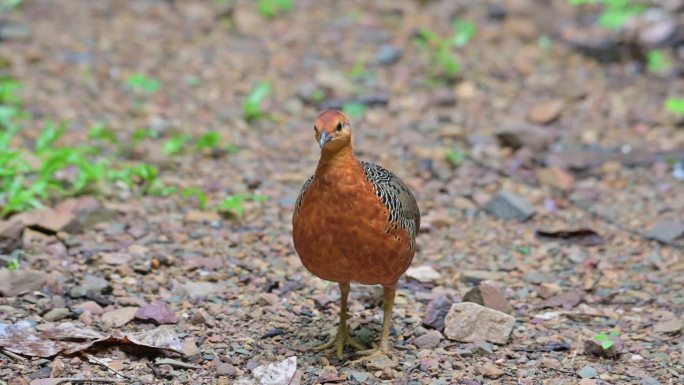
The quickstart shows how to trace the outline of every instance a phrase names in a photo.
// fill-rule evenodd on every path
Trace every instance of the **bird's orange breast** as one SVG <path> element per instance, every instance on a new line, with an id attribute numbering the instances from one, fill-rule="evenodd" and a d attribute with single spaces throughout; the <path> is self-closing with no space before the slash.
<path id="1" fill-rule="evenodd" d="M 365 284 L 394 285 L 410 264 L 414 253 L 411 247 L 411 240 L 407 231 L 399 227 L 393 227 L 388 221 L 388 208 L 381 203 L 372 184 L 367 180 L 361 166 L 357 164 L 353 167 L 339 168 L 316 176 L 302 198 L 301 205 L 293 218 L 293 235 L 295 248 L 305 267 L 315 275 L 323 279 L 338 282 L 357 282 Z"/>

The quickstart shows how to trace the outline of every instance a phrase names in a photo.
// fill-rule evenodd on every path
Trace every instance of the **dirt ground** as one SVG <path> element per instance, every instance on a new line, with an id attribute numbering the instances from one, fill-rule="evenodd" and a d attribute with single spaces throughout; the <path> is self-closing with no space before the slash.
<path id="1" fill-rule="evenodd" d="M 64 143 L 83 143 L 93 122 L 102 121 L 123 138 L 144 127 L 154 128 L 162 139 L 146 141 L 126 156 L 155 164 L 165 185 L 202 188 L 213 203 L 230 194 L 251 193 L 269 196 L 267 202 L 247 202 L 240 218 L 225 217 L 178 196 L 143 196 L 116 187 L 94 195 L 108 217 L 80 231 L 51 234 L 25 229 L 21 247 L 27 255 L 23 267 L 47 273 L 44 286 L 20 295 L 0 297 L 0 323 L 28 322 L 39 329 L 69 321 L 103 333 L 147 332 L 160 326 L 124 310 L 158 304 L 151 312 L 179 339 L 184 355 L 122 343 L 100 344 L 79 352 L 42 357 L 0 353 L 0 384 L 48 384 L 39 378 L 108 379 L 124 383 L 213 384 L 251 383 L 254 367 L 295 357 L 298 372 L 292 383 L 399 384 L 684 384 L 684 250 L 681 238 L 664 235 L 684 219 L 684 182 L 673 165 L 684 160 L 684 134 L 679 117 L 663 108 L 666 98 L 684 95 L 682 46 L 662 45 L 674 64 L 665 74 L 647 71 L 642 55 L 600 61 L 568 40 L 583 26 L 579 9 L 563 1 L 296 1 L 294 9 L 267 19 L 251 1 L 68 1 L 28 0 L 20 7 L 1 16 L 29 29 L 28 38 L 0 40 L 0 57 L 12 64 L 8 69 L 22 84 L 22 96 L 34 119 L 21 134 L 30 139 L 43 119 L 69 121 Z M 440 274 L 421 281 L 404 276 L 399 283 L 392 328 L 394 367 L 351 364 L 352 350 L 342 362 L 330 351 L 315 353 L 306 348 L 324 342 L 336 329 L 339 294 L 336 285 L 316 278 L 303 268 L 291 243 L 291 214 L 301 184 L 315 169 L 319 151 L 312 134 L 313 119 L 323 108 L 347 106 L 357 100 L 369 107 L 352 119 L 356 155 L 394 171 L 416 192 L 423 220 L 413 267 L 428 266 Z M 495 281 L 510 304 L 516 323 L 507 344 L 452 341 L 440 334 L 434 343 L 416 347 L 413 340 L 431 330 L 423 321 L 429 302 L 441 296 L 457 303 L 481 278 Z M 448 37 L 453 19 L 474 21 L 477 30 L 471 41 L 452 49 L 461 69 L 452 81 L 427 80 L 430 54 L 412 42 L 421 27 Z M 381 328 L 380 288 L 351 285 L 351 333 L 369 347 Z M 178 132 L 197 135 L 211 128 L 238 150 L 213 154 L 197 151 L 168 156 L 162 150 L 163 140 Z M 517 195 L 534 207 L 535 215 L 521 222 L 482 209 L 501 189 Z M 247 122 L 242 114 L 244 97 L 263 80 L 273 86 L 263 106 L 269 118 Z M 137 100 L 126 87 L 125 78 L 139 72 L 161 81 L 160 91 Z M 585 351 L 585 342 L 612 331 L 620 355 L 605 359 Z M 540 237 L 536 231 L 580 230 L 593 230 L 592 236 Z M 656 5 L 669 11 L 683 33 L 684 14 L 673 1 Z M 619 49 L 630 42 L 620 41 L 603 49 Z M 448 160 L 449 150 L 465 157 Z"/>

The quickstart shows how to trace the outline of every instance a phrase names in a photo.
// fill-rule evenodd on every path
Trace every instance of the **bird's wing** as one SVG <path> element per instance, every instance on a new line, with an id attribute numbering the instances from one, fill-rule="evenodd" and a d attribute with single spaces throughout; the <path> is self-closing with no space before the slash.
<path id="1" fill-rule="evenodd" d="M 313 180 L 314 176 L 312 175 L 305 181 L 296 200 L 295 209 L 295 214 L 296 214 L 301 206 L 303 197 L 305 193 L 311 184 Z"/>
<path id="2" fill-rule="evenodd" d="M 413 194 L 410 190 L 399 178 L 389 171 L 382 167 L 368 162 L 361 161 L 367 179 L 374 185 L 376 194 L 383 204 L 389 208 L 389 222 L 393 225 L 406 229 L 414 240 L 420 227 L 420 213 L 417 202 Z"/>

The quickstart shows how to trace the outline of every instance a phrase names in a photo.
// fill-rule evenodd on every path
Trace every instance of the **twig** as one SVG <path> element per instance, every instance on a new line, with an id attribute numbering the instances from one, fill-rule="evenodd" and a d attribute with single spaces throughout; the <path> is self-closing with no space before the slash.
<path id="1" fill-rule="evenodd" d="M 109 384 L 117 383 L 121 383 L 124 381 L 120 379 L 100 378 L 92 378 L 88 379 L 82 378 L 61 378 L 57 384 L 65 383 L 69 382 L 70 383 L 111 383 Z"/>
<path id="2" fill-rule="evenodd" d="M 85 354 L 86 358 L 92 363 L 94 363 L 104 367 L 108 370 L 128 380 L 134 380 L 133 378 L 111 367 L 106 363 L 98 358 L 90 354 Z"/>
<path id="3" fill-rule="evenodd" d="M 173 375 L 169 373 L 165 373 L 158 369 L 152 362 L 148 362 L 147 365 L 152 371 L 155 376 L 161 378 L 166 379 L 170 379 L 174 377 Z"/>
<path id="4" fill-rule="evenodd" d="M 27 361 L 27 359 L 16 354 L 10 351 L 3 348 L 0 348 L 0 353 L 1 353 L 15 360 L 20 361 Z"/>

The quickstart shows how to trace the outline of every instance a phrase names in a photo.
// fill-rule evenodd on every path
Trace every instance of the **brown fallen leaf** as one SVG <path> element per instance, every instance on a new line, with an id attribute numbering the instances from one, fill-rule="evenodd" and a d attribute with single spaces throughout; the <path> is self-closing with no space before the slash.
<path id="1" fill-rule="evenodd" d="M 49 329 L 41 331 L 33 329 L 28 321 L 21 321 L 15 324 L 8 324 L 0 323 L 0 346 L 8 351 L 18 354 L 35 357 L 51 357 L 61 353 L 68 355 L 88 349 L 94 345 L 99 343 L 132 345 L 138 347 L 171 351 L 182 355 L 180 339 L 171 327 L 161 326 L 154 329 L 135 333 L 122 333 L 117 331 L 110 335 L 104 334 L 75 323 L 66 322 Z"/>
<path id="2" fill-rule="evenodd" d="M 583 246 L 596 246 L 604 244 L 604 239 L 596 231 L 589 229 L 577 229 L 575 230 L 563 230 L 555 231 L 537 230 L 536 233 L 537 237 L 543 240 L 562 240 L 566 242 Z"/>

